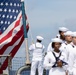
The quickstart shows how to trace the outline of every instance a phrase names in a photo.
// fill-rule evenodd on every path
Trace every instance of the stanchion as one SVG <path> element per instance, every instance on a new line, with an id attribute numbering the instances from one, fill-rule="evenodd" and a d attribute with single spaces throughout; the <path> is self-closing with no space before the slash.
<path id="1" fill-rule="evenodd" d="M 27 74 L 25 75 L 30 75 L 30 73 L 31 67 L 29 65 L 25 65 L 21 67 L 20 67 L 17 72 L 16 75 L 22 75 Z"/>

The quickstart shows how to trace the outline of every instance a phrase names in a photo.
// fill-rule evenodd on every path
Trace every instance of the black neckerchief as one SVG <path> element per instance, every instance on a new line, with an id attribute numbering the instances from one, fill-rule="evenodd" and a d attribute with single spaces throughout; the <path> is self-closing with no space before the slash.
<path id="1" fill-rule="evenodd" d="M 57 60 L 58 62 L 60 55 L 61 57 L 61 51 L 58 57 L 57 58 L 54 52 L 52 52 L 54 56 L 56 61 L 54 65 L 53 64 L 52 68 L 57 67 Z"/>

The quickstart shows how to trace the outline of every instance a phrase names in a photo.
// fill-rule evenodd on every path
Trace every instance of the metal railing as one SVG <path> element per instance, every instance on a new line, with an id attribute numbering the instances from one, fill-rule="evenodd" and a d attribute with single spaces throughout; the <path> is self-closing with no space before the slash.
<path id="1" fill-rule="evenodd" d="M 26 65 L 25 66 L 25 62 L 26 58 L 24 57 L 14 57 L 11 62 L 11 56 L 9 55 L 2 55 L 1 57 L 0 55 L 1 59 L 1 64 L 3 60 L 7 57 L 8 57 L 8 66 L 7 71 L 8 69 L 8 74 L 1 74 L 4 75 L 30 75 L 30 69 L 31 71 L 30 66 Z M 44 69 L 44 75 L 46 75 L 46 71 Z M 39 75 L 37 73 L 36 71 L 36 75 Z"/>
<path id="2" fill-rule="evenodd" d="M 2 71 L 2 74 L 0 74 L 1 75 L 9 75 L 10 68 L 12 67 L 11 64 L 12 66 L 11 55 L 0 55 L 0 71 Z M 7 60 L 6 64 L 8 64 L 8 66 L 7 70 L 2 70 L 1 65 L 2 67 L 3 63 L 7 58 Z M 4 65 L 3 67 L 5 67 Z"/>

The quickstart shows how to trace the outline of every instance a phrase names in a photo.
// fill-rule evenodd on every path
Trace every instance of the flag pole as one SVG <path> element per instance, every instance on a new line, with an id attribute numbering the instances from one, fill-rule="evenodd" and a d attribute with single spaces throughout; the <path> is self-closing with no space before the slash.
<path id="1" fill-rule="evenodd" d="M 31 65 L 30 64 L 29 52 L 28 49 L 29 51 L 28 46 L 28 38 L 26 28 L 26 22 L 25 13 L 25 9 L 24 0 L 21 0 L 22 8 L 22 18 L 23 22 L 24 34 L 24 38 L 25 46 L 25 50 L 26 54 L 25 52 L 26 56 L 26 60 L 25 64 L 27 65 Z"/>

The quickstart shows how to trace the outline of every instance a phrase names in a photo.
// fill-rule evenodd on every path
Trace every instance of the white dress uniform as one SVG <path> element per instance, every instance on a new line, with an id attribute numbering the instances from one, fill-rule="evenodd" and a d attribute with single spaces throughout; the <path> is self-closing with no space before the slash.
<path id="1" fill-rule="evenodd" d="M 69 61 L 68 65 L 69 64 L 68 70 L 69 72 L 69 75 L 76 75 L 76 46 L 69 55 L 68 63 Z"/>
<path id="2" fill-rule="evenodd" d="M 31 66 L 31 74 L 29 75 L 35 75 L 36 69 L 37 67 L 38 69 L 38 73 L 39 75 L 43 75 L 43 60 L 44 48 L 45 48 L 44 45 L 38 42 L 35 43 L 37 44 L 32 44 L 29 48 L 29 50 L 33 50 L 32 65 Z M 43 38 L 41 36 L 37 36 L 37 39 L 42 40 Z"/>
<path id="3" fill-rule="evenodd" d="M 62 44 L 60 48 L 60 49 L 63 53 L 64 51 L 66 55 L 66 62 L 68 60 L 69 52 L 70 54 L 70 49 L 74 47 L 71 46 L 71 43 L 67 43 L 67 41 L 66 41 L 63 43 Z M 64 33 L 65 36 L 69 35 L 72 36 L 72 32 L 70 31 L 68 31 Z"/>
<path id="4" fill-rule="evenodd" d="M 65 65 L 60 68 L 61 67 L 57 67 L 57 64 L 54 64 L 58 61 L 56 60 L 57 58 L 65 62 L 66 57 L 65 53 L 60 51 L 59 53 L 58 51 L 58 53 L 53 50 L 54 51 L 49 51 L 45 57 L 44 62 L 44 67 L 45 69 L 49 69 L 49 75 L 52 75 L 50 74 L 55 75 L 65 75 L 66 73 L 66 66 Z M 55 38 L 51 40 L 53 41 L 51 42 L 61 42 L 59 43 L 63 42 L 58 38 Z"/>
<path id="5" fill-rule="evenodd" d="M 73 48 L 69 48 L 71 52 L 70 52 L 68 60 L 68 62 L 69 66 L 68 64 L 69 68 L 68 66 L 69 75 L 76 75 L 76 45 L 72 42 L 70 45 L 72 46 L 69 46 Z M 75 33 L 74 31 L 72 36 L 75 37 L 76 37 L 76 31 Z"/>
<path id="6" fill-rule="evenodd" d="M 65 53 L 66 55 L 66 61 L 67 61 L 69 54 L 69 45 L 66 41 L 64 44 L 63 42 L 60 48 L 60 51 Z M 67 48 L 67 46 L 68 46 L 68 47 Z"/>
<path id="7" fill-rule="evenodd" d="M 74 50 L 72 49 L 76 47 L 73 43 L 72 41 L 71 43 L 67 45 L 65 50 L 64 51 L 66 55 L 66 60 L 68 61 L 69 54 Z"/>
<path id="8" fill-rule="evenodd" d="M 44 67 L 45 69 L 49 69 L 49 75 L 65 75 L 66 73 L 66 66 L 61 67 L 63 68 L 57 67 L 54 68 L 52 67 L 56 61 L 54 56 L 52 52 L 50 50 L 50 53 L 49 51 L 45 57 L 44 62 Z M 65 54 L 63 53 L 61 53 L 60 59 L 64 61 L 65 61 Z M 58 53 L 54 52 L 56 56 L 57 57 L 58 57 L 60 53 Z"/>

